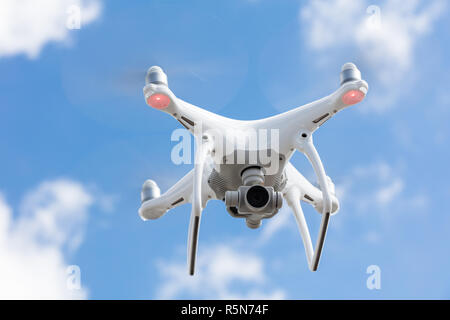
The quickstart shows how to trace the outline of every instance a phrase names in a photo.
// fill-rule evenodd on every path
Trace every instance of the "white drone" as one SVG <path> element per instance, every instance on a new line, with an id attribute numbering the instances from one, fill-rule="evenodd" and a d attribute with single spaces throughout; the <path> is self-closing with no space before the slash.
<path id="1" fill-rule="evenodd" d="M 142 187 L 139 215 L 145 220 L 159 218 L 172 208 L 190 202 L 192 206 L 188 237 L 188 270 L 190 275 L 194 275 L 200 220 L 203 209 L 208 201 L 213 199 L 224 201 L 228 212 L 235 218 L 245 218 L 247 226 L 254 229 L 261 225 L 261 220 L 273 217 L 283 205 L 283 197 L 294 214 L 302 237 L 310 270 L 317 271 L 330 216 L 338 212 L 339 202 L 335 195 L 334 184 L 326 174 L 312 138 L 313 132 L 340 110 L 362 101 L 368 91 L 368 85 L 361 77 L 361 73 L 353 63 L 345 63 L 340 74 L 341 85 L 339 89 L 324 98 L 268 118 L 252 121 L 243 121 L 226 118 L 190 104 L 180 99 L 169 89 L 166 75 L 160 67 L 154 66 L 149 69 L 146 78 L 146 84 L 143 90 L 147 105 L 170 114 L 194 135 L 196 143 L 195 161 L 194 168 L 161 196 L 159 187 L 153 180 L 147 180 Z M 306 221 L 300 204 L 300 200 L 311 204 L 322 216 L 317 242 L 314 250 Z M 309 160 L 317 177 L 319 189 L 312 185 L 289 161 L 296 149 L 304 153 Z M 255 132 L 268 132 L 272 132 L 269 139 L 262 139 L 255 144 Z"/>

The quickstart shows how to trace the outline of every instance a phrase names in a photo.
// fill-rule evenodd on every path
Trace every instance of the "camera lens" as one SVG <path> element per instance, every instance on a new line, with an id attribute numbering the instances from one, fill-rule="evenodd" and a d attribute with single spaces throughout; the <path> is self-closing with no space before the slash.
<path id="1" fill-rule="evenodd" d="M 268 203 L 269 199 L 269 193 L 266 188 L 265 188 L 261 186 L 252 186 L 247 192 L 246 199 L 248 203 L 252 206 L 256 208 L 261 208 L 265 206 Z"/>

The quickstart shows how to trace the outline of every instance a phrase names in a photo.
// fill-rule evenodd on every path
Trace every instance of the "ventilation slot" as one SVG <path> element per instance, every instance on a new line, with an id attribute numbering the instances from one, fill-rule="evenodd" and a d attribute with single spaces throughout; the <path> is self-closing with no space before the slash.
<path id="1" fill-rule="evenodd" d="M 177 119 L 180 124 L 186 129 L 189 130 L 190 129 L 185 123 L 178 119 Z"/>
<path id="2" fill-rule="evenodd" d="M 310 201 L 314 202 L 314 199 L 309 196 L 310 195 L 305 194 L 304 197 L 306 199 Z"/>
<path id="3" fill-rule="evenodd" d="M 318 123 L 328 116 L 329 116 L 329 113 L 327 113 L 325 114 L 314 120 L 313 119 L 313 123 L 317 123 L 316 124 Z"/>
<path id="4" fill-rule="evenodd" d="M 181 116 L 182 121 L 183 120 L 191 126 L 195 126 L 195 123 L 191 120 L 183 116 Z"/>
<path id="5" fill-rule="evenodd" d="M 179 199 L 172 203 L 171 206 L 173 206 L 183 201 L 185 199 L 183 197 Z"/>

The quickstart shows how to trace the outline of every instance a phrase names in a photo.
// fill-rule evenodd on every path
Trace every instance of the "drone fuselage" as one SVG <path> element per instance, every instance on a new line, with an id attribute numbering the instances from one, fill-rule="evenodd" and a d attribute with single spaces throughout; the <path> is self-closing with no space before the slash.
<path id="1" fill-rule="evenodd" d="M 251 228 L 259 227 L 262 219 L 273 217 L 283 205 L 283 197 L 294 213 L 305 247 L 308 263 L 312 272 L 317 269 L 324 241 L 330 215 L 337 213 L 339 206 L 334 190 L 334 184 L 326 174 L 312 139 L 312 134 L 336 113 L 349 106 L 361 102 L 367 94 L 368 84 L 361 78 L 361 74 L 354 64 L 348 63 L 341 68 L 341 86 L 331 94 L 323 98 L 280 114 L 259 120 L 245 121 L 226 118 L 193 105 L 175 96 L 168 86 L 167 77 L 160 67 L 153 67 L 149 69 L 143 91 L 147 104 L 172 116 L 194 136 L 196 141 L 195 161 L 194 168 L 171 188 L 161 195 L 159 189 L 154 181 L 148 179 L 144 184 L 141 195 L 142 203 L 138 213 L 145 220 L 158 218 L 172 208 L 190 202 L 192 206 L 188 244 L 188 264 L 190 275 L 194 273 L 196 250 L 201 213 L 209 200 L 220 200 L 225 202 L 228 211 L 233 217 L 246 218 L 247 225 Z M 313 248 L 308 228 L 300 204 L 300 200 L 311 204 L 323 215 L 315 251 Z M 319 188 L 315 187 L 292 166 L 290 160 L 295 150 L 304 153 L 310 162 L 317 177 Z"/>

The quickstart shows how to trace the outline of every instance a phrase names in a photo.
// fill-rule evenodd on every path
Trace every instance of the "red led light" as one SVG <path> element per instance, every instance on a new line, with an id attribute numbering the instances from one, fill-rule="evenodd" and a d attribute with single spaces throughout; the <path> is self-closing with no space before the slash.
<path id="1" fill-rule="evenodd" d="M 167 107 L 170 103 L 171 101 L 169 97 L 163 94 L 154 94 L 147 98 L 147 104 L 154 108 L 159 109 L 163 109 Z"/>
<path id="2" fill-rule="evenodd" d="M 358 103 L 364 99 L 365 95 L 364 93 L 359 90 L 350 90 L 343 95 L 342 100 L 346 105 L 352 105 Z"/>

